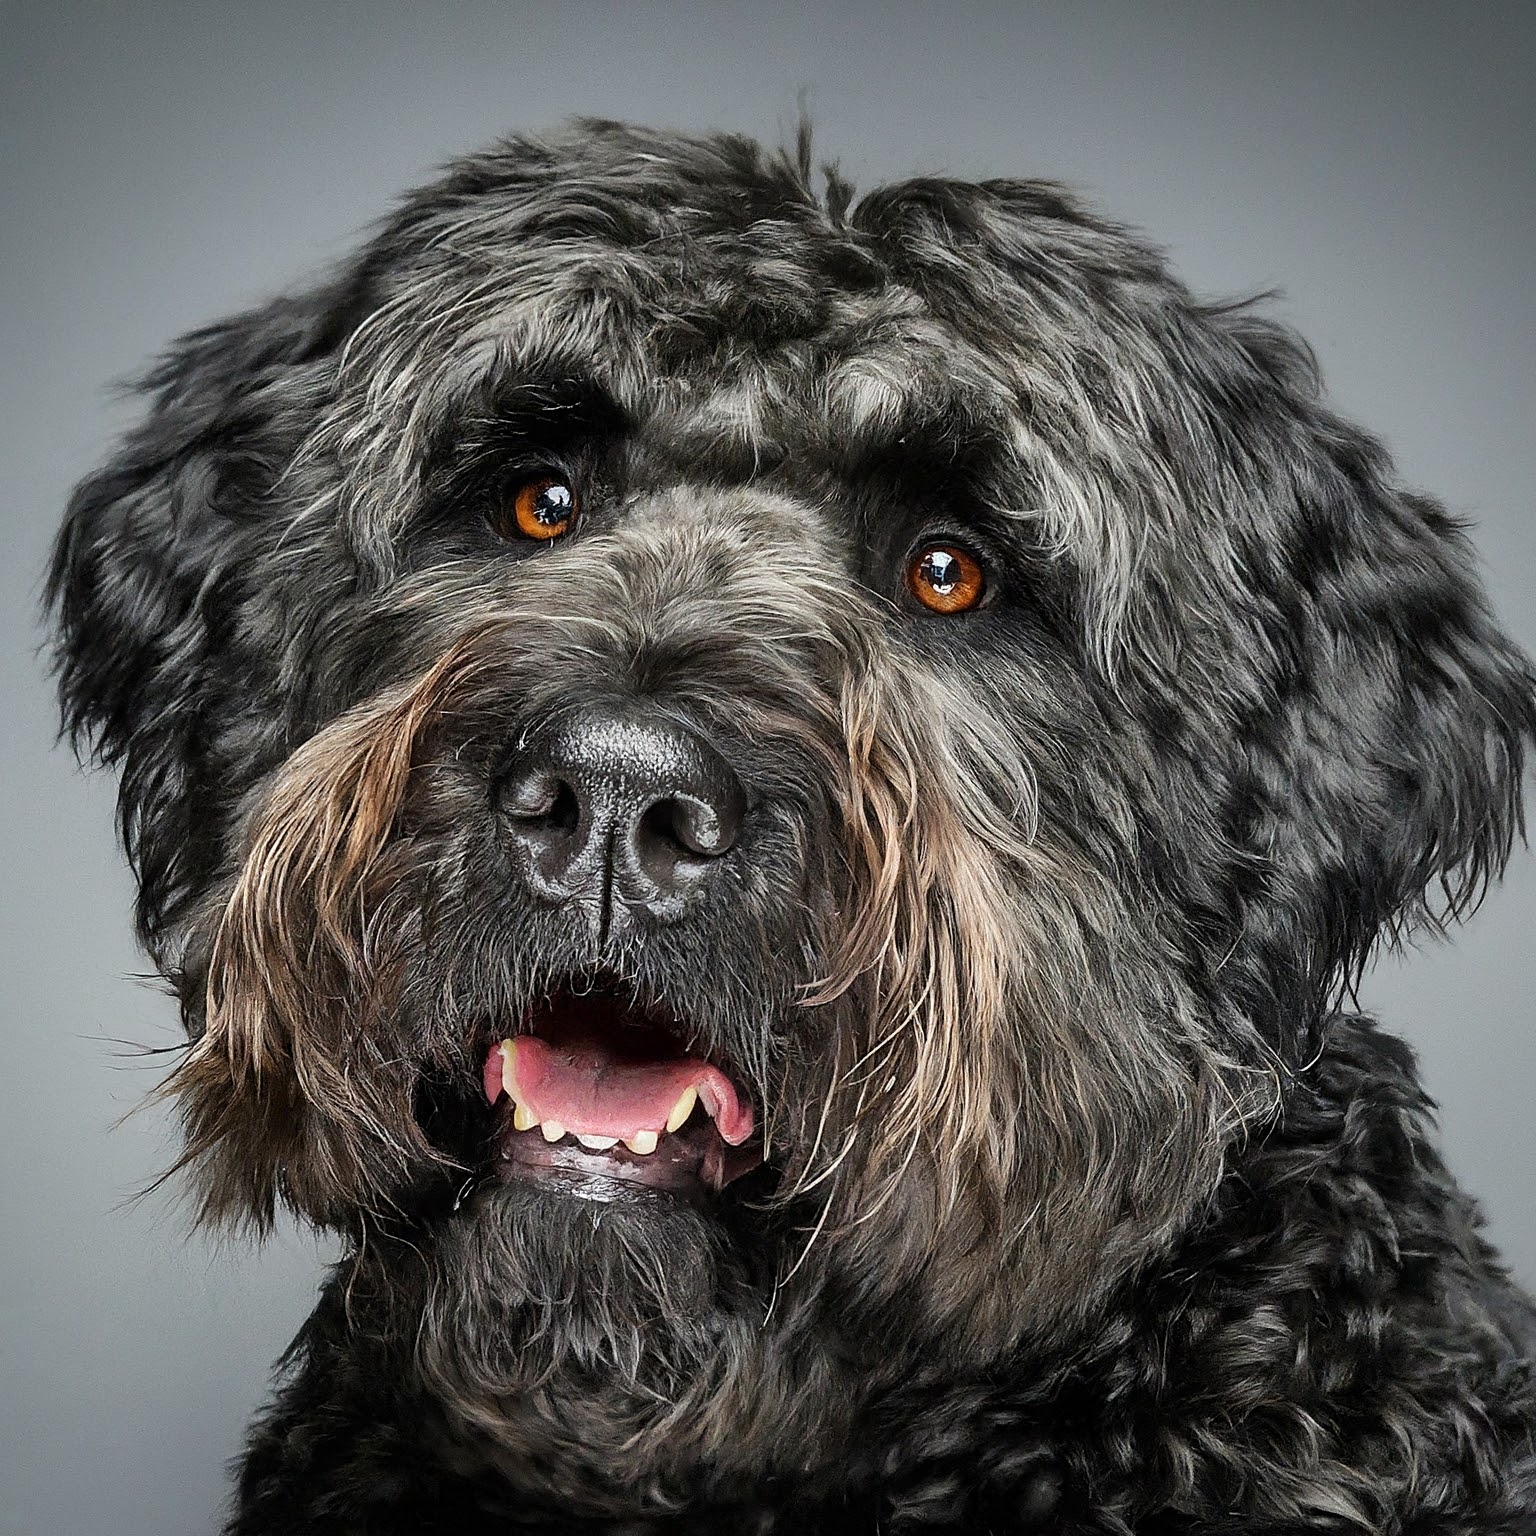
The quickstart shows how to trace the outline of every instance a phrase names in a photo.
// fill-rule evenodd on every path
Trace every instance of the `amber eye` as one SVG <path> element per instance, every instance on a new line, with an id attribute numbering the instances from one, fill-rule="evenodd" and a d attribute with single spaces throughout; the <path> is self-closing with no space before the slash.
<path id="1" fill-rule="evenodd" d="M 509 513 L 504 507 L 497 519 L 498 531 L 507 539 L 518 535 L 539 540 L 549 540 L 569 531 L 579 512 L 579 497 L 573 485 L 566 480 L 546 476 L 523 482 L 515 489 Z"/>
<path id="2" fill-rule="evenodd" d="M 906 581 L 908 588 L 918 601 L 933 612 L 946 615 L 964 612 L 976 607 L 984 596 L 985 578 L 981 565 L 971 553 L 955 545 L 937 544 L 920 549 L 907 566 Z"/>

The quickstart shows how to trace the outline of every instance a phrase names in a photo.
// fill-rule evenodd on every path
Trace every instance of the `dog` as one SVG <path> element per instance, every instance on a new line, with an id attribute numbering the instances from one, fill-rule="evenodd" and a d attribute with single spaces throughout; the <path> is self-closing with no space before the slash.
<path id="1" fill-rule="evenodd" d="M 50 569 L 64 725 L 81 751 L 117 768 L 142 941 L 178 995 L 189 1044 L 163 1086 L 186 1131 L 180 1171 L 210 1225 L 260 1233 L 284 1207 L 346 1243 L 244 1455 L 230 1536 L 307 1532 L 1527 1532 L 1536 1527 L 1536 1313 L 1479 1234 L 1477 1209 L 1444 1170 L 1410 1051 L 1351 1004 L 1374 948 L 1463 914 L 1502 868 L 1520 831 L 1522 759 L 1536 731 L 1536 673 L 1488 613 L 1465 538 L 1438 504 L 1401 488 L 1380 445 L 1327 408 L 1307 349 L 1253 306 L 1197 303 L 1149 247 L 1049 182 L 917 179 L 863 193 L 794 147 L 585 121 L 545 140 L 516 137 L 448 167 L 324 282 L 185 337 L 147 377 L 145 419 L 74 496 Z"/>

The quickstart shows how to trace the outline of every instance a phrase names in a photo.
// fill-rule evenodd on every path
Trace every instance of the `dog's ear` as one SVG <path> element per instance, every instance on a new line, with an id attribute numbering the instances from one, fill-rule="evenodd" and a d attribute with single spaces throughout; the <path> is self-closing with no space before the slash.
<path id="1" fill-rule="evenodd" d="M 78 485 L 53 552 L 45 599 L 56 620 L 56 662 L 64 730 L 79 751 L 120 770 L 119 824 L 139 884 L 139 932 L 159 960 L 165 937 L 208 877 L 234 797 L 227 775 L 250 764 L 252 742 L 233 753 L 231 731 L 256 729 L 262 685 L 252 647 L 239 647 L 234 633 L 257 546 L 271 535 L 270 494 L 292 451 L 317 374 L 337 344 L 347 303 L 339 285 L 252 311 L 187 336 L 139 383 L 151 406 L 109 463 Z"/>
<path id="2" fill-rule="evenodd" d="M 1240 350 L 1246 377 L 1226 382 L 1226 409 L 1251 413 L 1227 428 L 1250 456 L 1240 475 L 1256 498 L 1227 535 L 1238 623 L 1227 677 L 1237 708 L 1235 755 L 1225 760 L 1220 797 L 1223 840 L 1240 855 L 1231 876 L 1239 898 L 1239 948 L 1282 994 L 1281 1005 L 1333 996 L 1354 978 L 1379 939 L 1461 916 L 1503 868 L 1522 823 L 1524 751 L 1536 736 L 1536 673 L 1491 617 L 1467 539 L 1439 504 L 1401 489 L 1382 447 L 1319 404 L 1310 356 L 1287 332 L 1243 311 L 1222 320 Z"/>

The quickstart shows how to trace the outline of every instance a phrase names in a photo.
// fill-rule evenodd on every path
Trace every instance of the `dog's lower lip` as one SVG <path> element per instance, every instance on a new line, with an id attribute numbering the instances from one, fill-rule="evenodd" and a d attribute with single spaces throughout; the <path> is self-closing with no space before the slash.
<path id="1" fill-rule="evenodd" d="M 700 1201 L 712 1199 L 726 1186 L 762 1165 L 760 1145 L 729 1146 L 718 1134 L 711 1122 L 704 1121 L 662 1138 L 655 1151 L 647 1154 L 632 1153 L 621 1144 L 606 1150 L 587 1149 L 568 1137 L 551 1144 L 538 1130 L 517 1131 L 505 1115 L 498 1135 L 497 1173 L 503 1177 L 548 1183 L 589 1199 L 614 1200 L 662 1194 Z"/>

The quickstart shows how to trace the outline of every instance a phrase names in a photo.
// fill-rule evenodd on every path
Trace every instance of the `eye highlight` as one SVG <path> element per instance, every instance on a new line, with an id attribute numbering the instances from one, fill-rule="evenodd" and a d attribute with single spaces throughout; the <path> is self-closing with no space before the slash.
<path id="1" fill-rule="evenodd" d="M 509 505 L 505 503 L 499 508 L 493 521 L 500 536 L 510 541 L 520 537 L 546 541 L 567 533 L 580 513 L 580 498 L 575 486 L 567 479 L 546 475 L 521 482 L 514 491 Z"/>
<path id="2" fill-rule="evenodd" d="M 908 561 L 905 578 L 908 589 L 925 608 L 942 615 L 951 615 L 972 610 L 981 602 L 986 590 L 985 574 L 979 561 L 970 552 L 955 544 L 936 543 L 921 547 Z"/>

